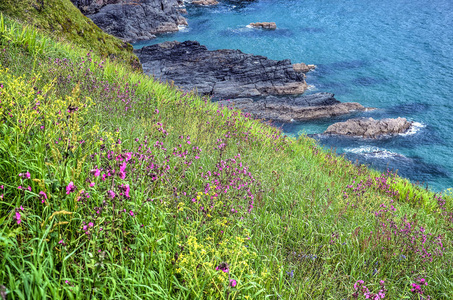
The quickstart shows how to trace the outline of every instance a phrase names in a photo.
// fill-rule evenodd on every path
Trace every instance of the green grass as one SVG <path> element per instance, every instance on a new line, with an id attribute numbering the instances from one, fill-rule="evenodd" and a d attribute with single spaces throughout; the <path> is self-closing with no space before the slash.
<path id="1" fill-rule="evenodd" d="M 383 174 L 352 163 L 322 148 L 308 137 L 288 138 L 276 129 L 237 111 L 221 108 L 195 95 L 183 93 L 173 86 L 161 84 L 141 73 L 131 73 L 128 67 L 106 60 L 74 44 L 58 42 L 29 28 L 23 31 L 20 24 L 9 20 L 0 29 L 0 186 L 0 291 L 3 287 L 8 299 L 354 299 L 354 286 L 360 279 L 373 294 L 382 289 L 379 281 L 384 280 L 386 299 L 420 299 L 410 286 L 424 278 L 428 284 L 422 285 L 423 295 L 436 299 L 452 299 L 452 194 L 437 195 L 392 174 Z"/>
<path id="2" fill-rule="evenodd" d="M 141 67 L 137 57 L 132 53 L 133 49 L 131 45 L 105 33 L 94 24 L 90 19 L 86 17 L 72 4 L 70 0 L 2 0 L 0 3 L 0 12 L 16 20 L 39 29 L 56 40 L 69 41 L 78 47 L 93 51 L 104 58 L 114 59 L 121 63 L 140 69 Z"/>

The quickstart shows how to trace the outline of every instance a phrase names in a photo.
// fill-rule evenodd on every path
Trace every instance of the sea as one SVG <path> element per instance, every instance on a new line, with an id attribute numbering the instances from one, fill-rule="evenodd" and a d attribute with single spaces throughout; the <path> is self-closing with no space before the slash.
<path id="1" fill-rule="evenodd" d="M 294 63 L 316 64 L 317 68 L 307 74 L 306 80 L 310 87 L 307 93 L 330 92 L 341 102 L 358 102 L 367 107 L 373 107 L 377 110 L 320 120 L 277 125 L 288 135 L 306 134 L 315 138 L 327 149 L 331 149 L 355 162 L 361 163 L 382 171 L 391 170 L 434 191 L 442 191 L 453 186 L 453 0 L 258 0 L 254 1 L 223 1 L 215 6 L 196 6 L 186 2 L 188 26 L 180 28 L 179 32 L 160 35 L 155 39 L 134 44 L 135 48 L 167 41 L 197 40 L 210 50 L 223 49 L 235 49 L 277 60 L 289 59 Z M 415 123 L 409 132 L 401 135 L 372 140 L 357 138 L 319 135 L 330 125 L 354 117 L 371 117 L 376 119 L 403 117 Z M 276 22 L 277 30 L 262 30 L 250 28 L 250 22 Z"/>

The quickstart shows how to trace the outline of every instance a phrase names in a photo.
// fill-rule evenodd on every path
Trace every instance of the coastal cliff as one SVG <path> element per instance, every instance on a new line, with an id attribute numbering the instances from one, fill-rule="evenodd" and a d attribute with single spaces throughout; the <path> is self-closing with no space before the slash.
<path id="1" fill-rule="evenodd" d="M 120 0 L 71 0 L 75 6 L 79 8 L 81 12 L 91 19 L 100 28 L 106 32 L 119 38 L 127 42 L 134 42 L 142 40 L 148 40 L 154 38 L 155 34 L 178 31 L 178 25 L 187 25 L 187 21 L 181 14 L 179 7 L 183 1 L 173 0 L 128 0 L 124 1 Z"/>

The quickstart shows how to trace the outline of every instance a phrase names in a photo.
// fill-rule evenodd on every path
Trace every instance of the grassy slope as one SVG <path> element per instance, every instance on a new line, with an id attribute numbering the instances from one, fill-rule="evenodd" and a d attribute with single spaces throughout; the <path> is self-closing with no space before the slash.
<path id="1" fill-rule="evenodd" d="M 77 47 L 51 42 L 39 52 L 40 44 L 31 42 L 35 37 L 3 28 L 0 37 L 1 130 L 0 135 L 0 248 L 0 281 L 10 297 L 19 299 L 60 298 L 95 299 L 140 297 L 146 299 L 254 299 L 267 297 L 273 299 L 331 299 L 354 298 L 354 285 L 361 279 L 372 293 L 381 290 L 380 281 L 385 281 L 386 299 L 418 298 L 413 286 L 425 278 L 429 285 L 420 284 L 424 295 L 437 299 L 452 299 L 452 197 L 435 198 L 434 194 L 411 185 L 406 180 L 365 169 L 323 150 L 312 140 L 303 136 L 296 140 L 284 137 L 275 129 L 234 111 L 223 109 L 195 96 L 182 94 L 172 87 L 161 85 L 145 75 L 130 72 L 113 63 L 100 64 L 100 58 Z M 228 266 L 228 273 L 215 269 L 224 267 Z M 72 192 L 70 182 L 78 187 Z M 358 299 L 366 297 L 360 291 Z"/>
<path id="2" fill-rule="evenodd" d="M 104 57 L 115 58 L 125 62 L 137 68 L 141 68 L 137 57 L 132 53 L 133 47 L 129 44 L 124 42 L 117 38 L 105 33 L 94 24 L 90 19 L 86 17 L 72 4 L 70 0 L 47 0 L 43 1 L 35 0 L 2 0 L 0 3 L 0 11 L 9 16 L 20 21 L 45 31 L 55 39 L 71 41 L 78 46 L 95 52 Z"/>

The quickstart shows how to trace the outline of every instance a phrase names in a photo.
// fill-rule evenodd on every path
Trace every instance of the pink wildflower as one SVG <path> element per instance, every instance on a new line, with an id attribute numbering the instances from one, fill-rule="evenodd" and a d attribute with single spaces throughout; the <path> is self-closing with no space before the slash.
<path id="1" fill-rule="evenodd" d="M 233 279 L 230 279 L 230 285 L 231 287 L 235 287 L 237 285 L 237 281 Z"/>
<path id="2" fill-rule="evenodd" d="M 69 194 L 75 191 L 76 187 L 72 181 L 71 181 L 66 188 L 66 194 Z"/>
<path id="3" fill-rule="evenodd" d="M 16 211 L 16 218 L 15 216 L 18 226 L 21 222 L 21 214 L 20 213 Z"/>

